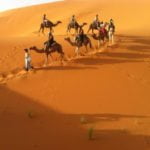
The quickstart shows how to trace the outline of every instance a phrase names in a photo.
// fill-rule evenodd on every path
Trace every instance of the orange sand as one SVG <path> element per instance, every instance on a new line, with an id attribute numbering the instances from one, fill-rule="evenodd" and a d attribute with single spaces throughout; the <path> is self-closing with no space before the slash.
<path id="1" fill-rule="evenodd" d="M 99 149 L 104 150 L 150 150 L 150 132 L 149 128 L 150 122 L 150 62 L 150 2 L 147 0 L 140 1 L 118 0 L 101 0 L 69 0 L 67 1 L 41 5 L 18 9 L 0 13 L 0 95 L 0 150 L 50 150 L 95 150 Z M 55 39 L 62 45 L 64 50 L 68 57 L 72 58 L 74 54 L 74 47 L 70 46 L 64 39 L 66 36 L 66 28 L 70 15 L 75 14 L 80 23 L 85 22 L 90 23 L 96 13 L 100 14 L 100 18 L 107 21 L 112 17 L 115 21 L 117 28 L 116 44 L 112 47 L 100 49 L 105 51 L 102 53 L 91 50 L 89 55 L 77 59 L 73 59 L 62 66 L 58 60 L 58 55 L 54 54 L 55 61 L 52 65 L 45 68 L 43 66 L 45 56 L 31 51 L 34 66 L 39 68 L 34 71 L 27 73 L 23 71 L 24 59 L 24 54 L 23 49 L 35 45 L 42 48 L 43 44 L 47 37 L 43 35 L 38 36 L 37 32 L 40 24 L 43 13 L 46 13 L 49 18 L 54 22 L 60 19 L 63 23 L 54 28 Z M 93 140 L 88 140 L 89 128 L 93 128 Z M 92 40 L 94 47 L 98 43 Z M 84 47 L 80 50 L 84 52 Z"/>

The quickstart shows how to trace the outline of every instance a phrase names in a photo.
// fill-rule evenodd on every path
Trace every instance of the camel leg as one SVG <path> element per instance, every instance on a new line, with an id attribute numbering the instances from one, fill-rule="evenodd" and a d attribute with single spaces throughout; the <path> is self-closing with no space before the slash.
<path id="1" fill-rule="evenodd" d="M 63 62 L 64 58 L 64 54 L 60 54 L 60 59 L 61 65 L 65 64 Z"/>
<path id="2" fill-rule="evenodd" d="M 44 67 L 45 66 L 47 66 L 48 62 L 48 54 L 46 54 L 45 59 Z"/>
<path id="3" fill-rule="evenodd" d="M 39 34 L 42 28 L 40 27 L 39 32 Z"/>
<path id="4" fill-rule="evenodd" d="M 105 41 L 105 39 L 102 40 L 102 44 L 104 47 Z"/>
<path id="5" fill-rule="evenodd" d="M 51 34 L 52 32 L 52 28 L 50 26 L 49 31 Z"/>
<path id="6" fill-rule="evenodd" d="M 92 27 L 92 34 L 94 34 L 94 29 Z"/>
<path id="7" fill-rule="evenodd" d="M 50 27 L 50 33 L 53 33 L 54 32 L 53 28 Z"/>
<path id="8" fill-rule="evenodd" d="M 76 28 L 75 32 L 76 30 L 76 34 L 78 34 L 78 28 Z"/>
<path id="9" fill-rule="evenodd" d="M 71 28 L 69 28 L 68 32 L 71 33 Z"/>
<path id="10" fill-rule="evenodd" d="M 76 47 L 75 51 L 77 58 L 79 55 L 79 47 Z"/>
<path id="11" fill-rule="evenodd" d="M 68 56 L 64 54 L 63 55 L 63 60 L 65 61 L 69 61 L 71 59 L 69 58 L 68 57 Z"/>
<path id="12" fill-rule="evenodd" d="M 71 33 L 71 28 L 69 28 L 68 32 Z"/>
<path id="13" fill-rule="evenodd" d="M 78 34 L 78 28 L 75 27 L 74 29 L 75 29 L 74 35 Z"/>
<path id="14" fill-rule="evenodd" d="M 86 53 L 88 53 L 88 49 L 87 45 L 85 45 Z"/>
<path id="15" fill-rule="evenodd" d="M 38 36 L 40 36 L 41 28 L 41 26 L 38 32 Z"/>
<path id="16" fill-rule="evenodd" d="M 67 31 L 66 31 L 68 35 L 68 31 L 70 34 L 70 28 L 68 24 L 67 29 Z"/>
<path id="17" fill-rule="evenodd" d="M 49 54 L 51 59 L 51 64 L 53 64 L 54 60 L 52 55 L 50 54 L 52 53 Z"/>
<path id="18" fill-rule="evenodd" d="M 44 28 L 42 28 L 42 32 L 44 35 Z"/>
<path id="19" fill-rule="evenodd" d="M 98 39 L 98 49 L 100 49 L 101 43 L 100 39 L 99 41 Z"/>

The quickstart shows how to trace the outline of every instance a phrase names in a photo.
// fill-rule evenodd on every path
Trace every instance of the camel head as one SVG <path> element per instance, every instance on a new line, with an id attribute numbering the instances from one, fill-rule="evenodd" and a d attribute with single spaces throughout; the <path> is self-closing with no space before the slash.
<path id="1" fill-rule="evenodd" d="M 88 24 L 84 22 L 84 23 L 78 26 L 81 28 L 82 28 L 86 25 Z"/>
<path id="2" fill-rule="evenodd" d="M 67 38 L 63 38 L 65 39 L 63 40 L 70 41 L 70 37 L 65 37 Z"/>
<path id="3" fill-rule="evenodd" d="M 26 48 L 23 50 L 26 52 L 28 52 L 28 49 Z"/>
<path id="4" fill-rule="evenodd" d="M 57 24 L 63 23 L 61 21 L 57 21 Z"/>
<path id="5" fill-rule="evenodd" d="M 88 24 L 84 22 L 82 25 L 83 26 L 87 25 Z"/>
<path id="6" fill-rule="evenodd" d="M 71 40 L 70 37 L 65 38 L 63 39 L 65 40 L 73 46 L 76 46 L 76 43 Z"/>
<path id="7" fill-rule="evenodd" d="M 94 33 L 89 36 L 93 37 L 96 37 L 96 34 Z"/>
<path id="8" fill-rule="evenodd" d="M 33 46 L 28 49 L 33 50 L 37 49 L 37 47 L 35 46 Z"/>

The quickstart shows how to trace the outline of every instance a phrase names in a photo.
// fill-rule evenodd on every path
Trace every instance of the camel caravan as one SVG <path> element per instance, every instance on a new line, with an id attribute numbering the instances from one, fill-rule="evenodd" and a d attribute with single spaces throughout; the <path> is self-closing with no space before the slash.
<path id="1" fill-rule="evenodd" d="M 109 22 L 105 22 L 101 21 L 100 20 L 98 15 L 96 15 L 93 21 L 89 26 L 87 33 L 85 33 L 83 28 L 88 24 L 84 22 L 85 23 L 79 24 L 76 18 L 73 14 L 67 26 L 67 30 L 66 31 L 67 35 L 70 34 L 72 29 L 74 29 L 75 33 L 74 34 L 74 38 L 72 39 L 68 36 L 63 40 L 67 41 L 71 45 L 75 47 L 75 53 L 76 57 L 80 56 L 80 49 L 83 45 L 85 48 L 86 52 L 88 52 L 88 48 L 92 49 L 93 48 L 92 43 L 90 37 L 98 41 L 98 49 L 105 43 L 106 43 L 110 46 L 114 44 L 114 39 L 115 27 L 113 19 L 109 19 L 111 20 Z M 51 22 L 48 18 L 47 20 L 46 14 L 44 14 L 42 23 L 40 25 L 39 34 L 42 30 L 43 35 L 46 28 L 49 29 L 48 38 L 48 39 L 45 43 L 44 41 L 43 47 L 44 48 L 40 49 L 35 46 L 30 47 L 29 49 L 25 49 L 25 68 L 27 71 L 34 68 L 33 67 L 31 64 L 31 61 L 30 50 L 34 51 L 38 53 L 44 53 L 46 57 L 45 62 L 45 66 L 48 62 L 48 57 L 50 56 L 53 61 L 52 54 L 52 53 L 57 52 L 60 56 L 61 63 L 62 61 L 68 60 L 66 56 L 61 45 L 54 40 L 53 32 L 54 32 L 53 28 L 62 23 L 61 21 L 57 21 L 56 23 Z M 95 30 L 97 31 L 95 34 Z M 91 33 L 91 34 L 88 33 L 92 32 Z"/>

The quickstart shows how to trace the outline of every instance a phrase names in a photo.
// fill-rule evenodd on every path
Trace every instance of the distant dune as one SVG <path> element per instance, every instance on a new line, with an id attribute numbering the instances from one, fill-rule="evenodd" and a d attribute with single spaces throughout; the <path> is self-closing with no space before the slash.
<path id="1" fill-rule="evenodd" d="M 67 0 L 67 1 L 52 3 L 54 4 L 46 4 L 24 8 L 18 9 L 12 11 L 8 11 L 0 14 L 0 30 L 1 36 L 7 35 L 12 36 L 23 36 L 30 35 L 34 32 L 38 30 L 43 14 L 46 13 L 49 19 L 53 21 L 61 20 L 64 23 L 58 27 L 56 31 L 57 34 L 65 34 L 66 28 L 69 18 L 73 14 L 75 14 L 80 22 L 85 22 L 89 23 L 94 19 L 95 14 L 99 14 L 101 20 L 107 21 L 111 18 L 113 18 L 117 27 L 117 33 L 122 34 L 150 35 L 150 27 L 149 29 L 150 23 L 150 2 L 147 0 L 131 1 L 121 0 L 123 1 L 115 0 L 116 1 L 108 0 L 103 1 L 95 0 Z"/>

